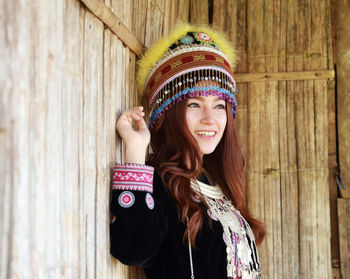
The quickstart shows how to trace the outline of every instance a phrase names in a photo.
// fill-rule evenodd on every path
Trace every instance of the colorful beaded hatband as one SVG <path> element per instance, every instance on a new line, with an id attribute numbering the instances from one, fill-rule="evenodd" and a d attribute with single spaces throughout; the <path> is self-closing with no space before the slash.
<path id="1" fill-rule="evenodd" d="M 224 99 L 231 104 L 233 116 L 235 119 L 237 106 L 236 97 L 237 90 L 233 72 L 236 61 L 235 51 L 230 42 L 226 40 L 225 35 L 207 26 L 192 26 L 188 24 L 178 24 L 175 29 L 167 38 L 163 38 L 148 50 L 140 61 L 138 75 L 138 85 L 139 91 L 144 93 L 150 110 L 149 119 L 149 127 L 152 128 L 159 118 L 167 111 L 179 102 L 195 96 L 202 96 L 215 95 Z M 203 86 L 203 84 L 209 84 L 209 86 Z"/>

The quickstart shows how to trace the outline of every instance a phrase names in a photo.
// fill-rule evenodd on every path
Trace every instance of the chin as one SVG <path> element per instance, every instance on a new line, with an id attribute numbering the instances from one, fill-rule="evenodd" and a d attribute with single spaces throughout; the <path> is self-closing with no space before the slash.
<path id="1" fill-rule="evenodd" d="M 215 151 L 215 147 L 213 148 L 208 147 L 206 148 L 200 148 L 200 151 L 202 155 L 208 155 L 214 152 Z"/>

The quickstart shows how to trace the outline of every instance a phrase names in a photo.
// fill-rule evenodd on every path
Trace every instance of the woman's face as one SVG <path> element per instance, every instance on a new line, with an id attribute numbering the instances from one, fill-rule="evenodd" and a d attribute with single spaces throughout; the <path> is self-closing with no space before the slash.
<path id="1" fill-rule="evenodd" d="M 189 131 L 196 140 L 200 149 L 201 155 L 209 154 L 213 152 L 220 141 L 223 135 L 227 123 L 226 102 L 218 97 L 209 95 L 210 96 L 200 96 L 187 99 L 186 106 L 186 121 Z"/>

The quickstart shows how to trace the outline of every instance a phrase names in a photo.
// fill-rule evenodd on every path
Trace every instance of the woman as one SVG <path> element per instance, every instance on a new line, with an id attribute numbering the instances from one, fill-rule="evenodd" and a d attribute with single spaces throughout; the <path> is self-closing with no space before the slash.
<path id="1" fill-rule="evenodd" d="M 111 209 L 113 216 L 110 232 L 112 255 L 125 264 L 143 267 L 148 279 L 173 278 L 260 278 L 260 266 L 256 245 L 261 243 L 265 235 L 265 229 L 262 223 L 251 216 L 245 207 L 243 180 L 244 158 L 239 144 L 234 122 L 237 104 L 235 98 L 236 86 L 232 70 L 235 64 L 235 52 L 231 45 L 222 34 L 206 26 L 193 26 L 180 23 L 168 37 L 162 39 L 148 50 L 140 62 L 138 77 L 140 91 L 144 92 L 150 114 L 149 129 L 144 120 L 143 106 L 124 111 L 117 122 L 116 127 L 125 144 L 125 164 L 117 163 L 114 169 Z M 150 142 L 152 151 L 145 164 L 146 151 Z M 132 126 L 132 121 L 136 122 L 136 130 Z"/>

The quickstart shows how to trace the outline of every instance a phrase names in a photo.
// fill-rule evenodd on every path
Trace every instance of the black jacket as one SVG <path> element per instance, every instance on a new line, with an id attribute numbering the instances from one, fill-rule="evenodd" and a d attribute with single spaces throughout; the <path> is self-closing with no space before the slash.
<path id="1" fill-rule="evenodd" d="M 191 277 L 189 250 L 187 239 L 183 241 L 185 225 L 179 222 L 177 209 L 168 192 L 162 182 L 160 176 L 155 173 L 153 181 L 153 192 L 125 189 L 112 189 L 111 212 L 115 217 L 110 226 L 111 254 L 125 264 L 142 267 L 148 279 L 186 279 Z M 206 209 L 202 207 L 205 218 L 201 229 L 196 237 L 196 248 L 192 248 L 194 275 L 196 279 L 222 279 L 227 278 L 226 263 L 226 247 L 223 237 L 223 230 L 220 223 L 213 220 L 210 226 Z M 134 200 L 129 208 L 120 205 L 120 198 L 125 191 L 132 193 Z M 145 199 L 151 195 L 154 200 L 154 208 L 148 206 Z"/>

